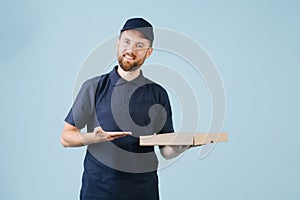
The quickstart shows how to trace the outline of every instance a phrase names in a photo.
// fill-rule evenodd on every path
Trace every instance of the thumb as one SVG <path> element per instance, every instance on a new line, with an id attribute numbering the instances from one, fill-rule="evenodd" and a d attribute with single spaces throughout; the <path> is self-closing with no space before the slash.
<path id="1" fill-rule="evenodd" d="M 100 133 L 104 132 L 101 126 L 98 126 L 94 128 L 94 132 L 96 133 Z"/>

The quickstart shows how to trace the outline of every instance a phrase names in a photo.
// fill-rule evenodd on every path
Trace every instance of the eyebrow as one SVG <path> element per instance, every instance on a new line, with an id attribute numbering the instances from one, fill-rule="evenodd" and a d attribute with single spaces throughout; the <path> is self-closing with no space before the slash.
<path id="1" fill-rule="evenodd" d="M 145 43 L 143 42 L 137 41 L 136 44 L 140 44 L 145 45 Z M 132 40 L 126 37 L 122 38 L 125 40 L 132 41 Z"/>

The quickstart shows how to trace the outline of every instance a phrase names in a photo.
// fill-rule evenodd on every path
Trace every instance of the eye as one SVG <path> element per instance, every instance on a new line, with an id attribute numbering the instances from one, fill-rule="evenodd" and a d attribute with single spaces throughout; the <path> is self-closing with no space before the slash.
<path id="1" fill-rule="evenodd" d="M 124 44 L 128 44 L 126 45 L 130 44 L 130 41 L 127 39 L 125 39 L 124 42 Z"/>
<path id="2" fill-rule="evenodd" d="M 138 48 L 143 48 L 145 46 L 143 44 L 139 43 L 135 46 Z"/>

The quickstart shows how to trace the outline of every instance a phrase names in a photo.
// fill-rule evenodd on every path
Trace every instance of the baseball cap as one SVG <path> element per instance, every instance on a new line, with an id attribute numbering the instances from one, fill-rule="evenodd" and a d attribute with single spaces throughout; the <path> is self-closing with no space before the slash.
<path id="1" fill-rule="evenodd" d="M 146 38 L 153 42 L 154 38 L 153 27 L 149 22 L 142 18 L 131 18 L 126 21 L 121 31 L 122 32 L 126 30 L 135 29 L 143 33 Z"/>

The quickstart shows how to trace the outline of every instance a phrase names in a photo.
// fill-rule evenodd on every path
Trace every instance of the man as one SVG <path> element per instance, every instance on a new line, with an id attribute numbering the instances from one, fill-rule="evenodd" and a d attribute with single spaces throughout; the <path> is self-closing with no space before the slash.
<path id="1" fill-rule="evenodd" d="M 158 163 L 153 147 L 140 147 L 138 136 L 170 132 L 174 132 L 173 128 L 171 107 L 167 93 L 161 86 L 144 77 L 141 68 L 145 60 L 151 55 L 153 50 L 152 45 L 154 39 L 153 28 L 151 24 L 142 18 L 133 18 L 126 21 L 121 31 L 116 45 L 118 58 L 118 64 L 110 73 L 87 80 L 82 86 L 66 119 L 61 138 L 61 142 L 64 147 L 71 147 L 88 146 L 85 158 L 80 199 L 85 200 L 127 200 L 152 200 L 159 199 L 157 169 Z M 178 156 L 185 149 L 177 146 L 165 146 L 160 148 L 162 156 L 168 159 Z M 86 125 L 87 133 L 80 132 Z"/>

